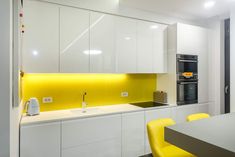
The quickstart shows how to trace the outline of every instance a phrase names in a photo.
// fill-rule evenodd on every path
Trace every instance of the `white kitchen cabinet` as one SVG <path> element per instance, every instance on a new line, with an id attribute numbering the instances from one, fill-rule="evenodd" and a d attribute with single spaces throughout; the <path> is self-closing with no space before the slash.
<path id="1" fill-rule="evenodd" d="M 80 145 L 76 147 L 72 147 L 67 149 L 63 149 L 62 152 L 62 157 L 121 157 L 121 139 L 110 139 L 101 142 L 97 142 L 89 143 L 85 145 Z"/>
<path id="2" fill-rule="evenodd" d="M 206 28 L 190 25 L 178 23 L 177 26 L 177 53 L 181 54 L 198 55 L 198 78 L 199 82 L 198 87 L 198 99 L 199 103 L 203 103 L 208 102 L 209 98 L 208 93 L 208 79 L 209 75 L 208 68 L 208 32 Z"/>
<path id="3" fill-rule="evenodd" d="M 91 12 L 90 15 L 90 72 L 93 73 L 114 73 L 116 69 L 115 68 L 115 56 L 115 19 L 116 17 L 112 15 L 104 14 L 103 13 Z"/>
<path id="4" fill-rule="evenodd" d="M 168 108 L 158 109 L 145 111 L 145 154 L 147 154 L 151 153 L 151 149 L 149 143 L 147 131 L 147 123 L 153 120 L 156 120 L 162 118 L 170 118 L 175 119 L 175 107 L 172 107 Z"/>
<path id="5" fill-rule="evenodd" d="M 25 1 L 24 6 L 24 18 L 25 30 L 23 42 L 22 61 L 23 67 L 23 71 L 29 73 L 52 73 L 59 72 L 59 14 L 59 10 L 58 6 L 50 4 L 37 1 Z"/>
<path id="6" fill-rule="evenodd" d="M 53 123 L 49 123 L 34 125 L 25 126 L 21 126 L 20 135 L 20 157 L 60 157 L 60 136 L 61 138 L 60 129 L 60 122 L 57 122 Z"/>
<path id="7" fill-rule="evenodd" d="M 136 157 L 144 155 L 144 147 L 145 141 L 144 142 L 145 122 L 144 120 L 145 118 L 144 112 L 136 112 L 132 113 L 126 113 L 122 114 L 122 157 Z"/>
<path id="8" fill-rule="evenodd" d="M 89 72 L 89 61 L 90 57 L 89 44 L 89 11 L 77 9 L 69 7 L 60 7 L 60 61 L 60 72 L 65 73 L 85 73 Z"/>
<path id="9" fill-rule="evenodd" d="M 191 105 L 187 105 L 179 106 L 175 108 L 175 120 L 177 123 L 181 123 L 186 122 L 186 120 L 187 116 L 191 114 L 202 113 L 209 113 L 208 104 L 195 104 Z"/>
<path id="10" fill-rule="evenodd" d="M 163 25 L 150 22 L 140 21 L 140 19 L 137 23 L 137 72 L 140 73 L 162 73 L 166 72 L 167 63 L 166 48 L 166 25 Z"/>
<path id="11" fill-rule="evenodd" d="M 136 20 L 117 16 L 116 19 L 116 44 L 116 69 L 117 73 L 137 73 L 137 22 Z"/>
<path id="12" fill-rule="evenodd" d="M 177 24 L 177 53 L 182 54 L 189 54 L 196 55 L 202 53 L 207 53 L 207 29 L 200 27 L 186 24 L 178 23 Z"/>
<path id="13" fill-rule="evenodd" d="M 121 156 L 121 115 L 116 115 L 98 117 L 94 117 L 82 119 L 65 121 L 62 122 L 62 142 L 61 146 L 62 146 L 63 157 L 78 156 L 82 154 L 86 157 L 88 157 L 93 154 L 97 154 L 99 156 L 111 156 L 116 157 Z"/>

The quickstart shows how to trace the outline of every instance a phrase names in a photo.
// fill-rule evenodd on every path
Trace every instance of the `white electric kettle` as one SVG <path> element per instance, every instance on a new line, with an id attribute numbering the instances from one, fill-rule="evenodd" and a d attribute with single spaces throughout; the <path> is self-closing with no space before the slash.
<path id="1" fill-rule="evenodd" d="M 38 115 L 40 113 L 40 109 L 39 102 L 37 98 L 30 98 L 29 101 L 26 102 L 26 108 L 27 106 L 26 111 L 27 115 L 30 116 Z"/>

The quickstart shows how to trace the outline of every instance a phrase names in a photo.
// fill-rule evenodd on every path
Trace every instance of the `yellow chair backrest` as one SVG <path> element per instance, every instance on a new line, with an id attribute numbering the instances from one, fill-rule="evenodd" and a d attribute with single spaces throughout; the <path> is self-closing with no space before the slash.
<path id="1" fill-rule="evenodd" d="M 210 116 L 209 114 L 203 113 L 199 113 L 195 114 L 192 114 L 188 116 L 187 115 L 187 120 L 188 122 L 202 119 L 207 118 L 211 117 Z"/>
<path id="2" fill-rule="evenodd" d="M 164 155 L 161 152 L 161 148 L 168 146 L 170 146 L 170 144 L 166 142 L 165 143 L 164 136 L 164 127 L 172 125 L 176 124 L 175 123 L 172 119 L 168 118 L 163 118 L 165 119 L 159 119 L 151 121 L 147 124 L 147 127 L 148 137 L 151 149 L 154 157 L 160 157 Z"/>

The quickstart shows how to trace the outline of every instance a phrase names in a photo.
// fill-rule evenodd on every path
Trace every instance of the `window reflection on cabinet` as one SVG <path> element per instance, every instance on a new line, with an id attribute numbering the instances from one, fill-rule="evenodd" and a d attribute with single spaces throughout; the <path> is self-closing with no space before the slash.
<path id="1" fill-rule="evenodd" d="M 116 60 L 117 62 L 117 66 L 116 68 L 118 73 L 136 73 L 137 71 L 137 63 L 136 45 L 137 31 L 136 29 L 137 25 L 137 21 L 133 19 L 131 19 L 120 17 L 116 17 L 116 50 L 117 56 Z"/>
<path id="2" fill-rule="evenodd" d="M 115 72 L 115 41 L 115 16 L 95 12 L 91 12 L 90 17 L 90 72 L 93 73 L 111 73 Z"/>
<path id="3" fill-rule="evenodd" d="M 89 11 L 71 8 L 63 7 L 61 7 L 60 10 L 60 72 L 83 73 L 89 72 L 89 39 Z"/>

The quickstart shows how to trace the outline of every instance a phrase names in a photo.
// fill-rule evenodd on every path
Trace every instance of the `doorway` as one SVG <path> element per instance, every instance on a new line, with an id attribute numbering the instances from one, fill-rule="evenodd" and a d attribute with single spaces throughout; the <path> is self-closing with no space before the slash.
<path id="1" fill-rule="evenodd" d="M 225 89 L 224 87 L 225 93 L 225 113 L 230 113 L 230 19 L 226 19 L 225 22 L 225 28 L 224 26 L 225 30 Z"/>

